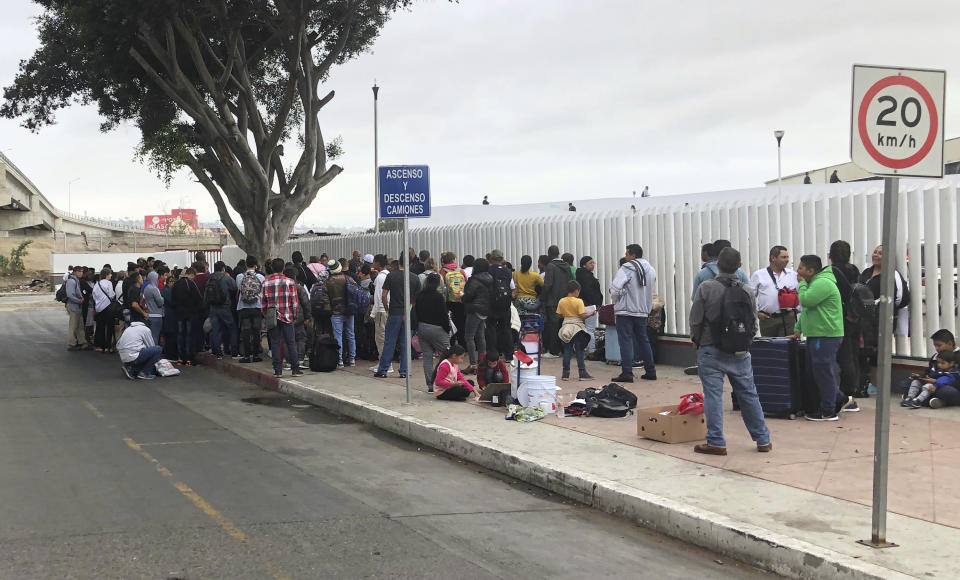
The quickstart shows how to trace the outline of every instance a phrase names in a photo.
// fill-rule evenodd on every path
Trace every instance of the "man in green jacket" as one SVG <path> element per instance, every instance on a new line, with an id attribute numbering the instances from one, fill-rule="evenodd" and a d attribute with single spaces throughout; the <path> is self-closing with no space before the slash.
<path id="1" fill-rule="evenodd" d="M 834 370 L 837 352 L 843 340 L 844 334 L 842 302 L 834 274 L 831 268 L 824 269 L 820 257 L 815 255 L 803 255 L 796 272 L 801 280 L 798 287 L 799 301 L 802 309 L 797 319 L 794 337 L 799 339 L 802 333 L 807 337 L 807 364 L 811 370 L 820 395 L 819 413 L 808 413 L 805 418 L 814 421 L 838 421 L 837 409 L 843 412 L 860 411 L 852 396 L 848 399 L 839 391 Z"/>

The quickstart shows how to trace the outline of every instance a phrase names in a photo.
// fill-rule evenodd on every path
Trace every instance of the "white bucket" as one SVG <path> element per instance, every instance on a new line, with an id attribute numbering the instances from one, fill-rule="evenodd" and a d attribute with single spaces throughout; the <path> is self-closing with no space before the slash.
<path id="1" fill-rule="evenodd" d="M 518 373 L 522 378 L 525 383 L 528 379 L 528 378 L 537 376 L 537 364 L 535 362 L 530 365 L 513 366 L 510 370 L 511 396 L 514 400 L 518 400 L 518 390 L 520 383 L 518 379 Z M 515 357 L 514 364 L 519 362 Z"/>
<path id="2" fill-rule="evenodd" d="M 523 406 L 540 407 L 547 413 L 551 413 L 555 412 L 555 401 L 558 388 L 556 385 L 555 376 L 538 375 L 528 377 L 524 376 L 523 381 L 518 389 L 517 401 Z"/>

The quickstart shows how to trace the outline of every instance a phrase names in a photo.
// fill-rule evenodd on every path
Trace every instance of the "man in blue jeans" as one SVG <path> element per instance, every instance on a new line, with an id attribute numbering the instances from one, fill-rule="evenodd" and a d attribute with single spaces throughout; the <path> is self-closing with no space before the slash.
<path id="1" fill-rule="evenodd" d="M 724 297 L 728 285 L 738 285 L 743 289 L 742 283 L 736 274 L 741 262 L 740 252 L 732 248 L 723 248 L 717 260 L 718 273 L 716 277 L 702 282 L 695 293 L 690 315 L 690 336 L 698 348 L 698 373 L 704 390 L 704 410 L 707 427 L 706 444 L 699 444 L 694 447 L 695 452 L 716 455 L 728 455 L 723 432 L 723 376 L 728 377 L 740 406 L 742 419 L 759 452 L 770 452 L 772 446 L 754 381 L 751 356 L 748 351 L 729 353 L 718 348 L 719 338 L 714 335 L 718 328 L 712 325 L 722 318 Z M 753 316 L 753 332 L 757 328 L 755 296 L 744 289 L 744 293 L 749 299 Z"/>
<path id="2" fill-rule="evenodd" d="M 813 421 L 838 421 L 838 412 L 858 412 L 859 407 L 855 400 L 842 394 L 839 389 L 834 369 L 837 354 L 844 337 L 844 322 L 841 298 L 833 268 L 823 268 L 822 261 L 817 255 L 806 255 L 801 257 L 797 272 L 800 282 L 798 288 L 801 311 L 797 319 L 794 337 L 807 336 L 807 360 L 820 395 L 819 412 L 807 413 L 804 418 Z"/>
<path id="3" fill-rule="evenodd" d="M 209 309 L 209 317 L 211 321 L 211 350 L 216 359 L 222 359 L 224 354 L 223 346 L 227 344 L 229 356 L 236 356 L 238 348 L 238 336 L 232 313 L 233 300 L 238 288 L 235 280 L 230 276 L 226 274 L 226 266 L 224 262 L 218 260 L 214 265 L 214 273 L 209 277 L 204 294 L 204 303 Z"/>
<path id="4" fill-rule="evenodd" d="M 631 244 L 626 247 L 625 260 L 611 284 L 610 293 L 614 302 L 617 334 L 621 355 L 621 374 L 613 378 L 613 382 L 633 383 L 633 357 L 630 353 L 637 353 L 644 366 L 645 372 L 640 379 L 657 380 L 653 353 L 647 333 L 647 321 L 652 308 L 653 293 L 657 280 L 656 272 L 647 260 L 642 258 L 643 252 L 638 244 Z"/>
<path id="5" fill-rule="evenodd" d="M 155 379 L 154 365 L 162 358 L 162 348 L 155 345 L 151 331 L 143 322 L 134 321 L 122 334 L 117 343 L 117 350 L 121 359 L 123 370 L 127 378 L 150 379 Z"/>
<path id="6" fill-rule="evenodd" d="M 401 339 L 404 331 L 404 316 L 410 313 L 410 305 L 420 290 L 420 284 L 418 276 L 404 269 L 404 258 L 402 255 L 396 263 L 396 267 L 388 274 L 384 283 L 381 298 L 384 305 L 389 304 L 385 332 L 384 347 L 381 353 L 378 368 L 374 375 L 377 378 L 385 378 L 391 365 L 397 342 L 401 340 L 401 351 L 399 378 L 405 378 L 408 371 L 406 349 L 407 341 Z M 405 275 L 410 281 L 410 299 L 406 302 L 403 295 Z"/>

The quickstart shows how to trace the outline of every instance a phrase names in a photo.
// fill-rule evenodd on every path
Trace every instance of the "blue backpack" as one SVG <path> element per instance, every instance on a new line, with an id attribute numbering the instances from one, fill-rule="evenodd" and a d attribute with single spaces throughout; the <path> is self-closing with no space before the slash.
<path id="1" fill-rule="evenodd" d="M 346 284 L 346 301 L 345 314 L 348 316 L 362 315 L 366 314 L 371 302 L 371 294 L 352 281 L 348 280 Z"/>

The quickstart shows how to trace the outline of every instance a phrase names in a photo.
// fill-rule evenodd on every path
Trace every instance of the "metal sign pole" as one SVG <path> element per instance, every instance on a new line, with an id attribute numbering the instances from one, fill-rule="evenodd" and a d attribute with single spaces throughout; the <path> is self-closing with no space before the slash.
<path id="1" fill-rule="evenodd" d="M 894 314 L 896 253 L 898 228 L 895 227 L 898 212 L 899 178 L 886 177 L 884 181 L 884 202 L 881 274 L 881 295 L 879 303 L 878 382 L 878 395 L 875 426 L 872 516 L 872 540 L 859 540 L 860 543 L 876 548 L 893 547 L 898 545 L 886 541 L 887 492 L 891 388 L 892 340 L 894 329 Z"/>
<path id="2" fill-rule="evenodd" d="M 404 305 L 405 309 L 404 326 L 404 342 L 406 346 L 404 355 L 406 371 L 405 383 L 406 387 L 406 404 L 412 403 L 411 371 L 412 349 L 411 321 L 412 311 L 410 307 L 411 300 L 410 275 L 410 268 L 409 257 L 401 253 L 399 258 L 404 265 Z M 409 247 L 409 218 L 404 217 L 403 220 L 403 232 L 404 248 Z"/>

